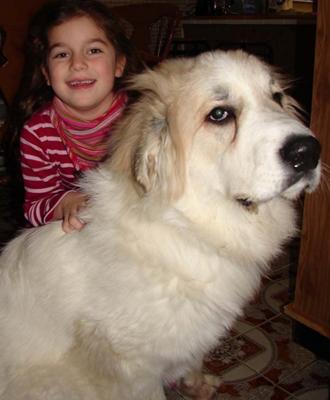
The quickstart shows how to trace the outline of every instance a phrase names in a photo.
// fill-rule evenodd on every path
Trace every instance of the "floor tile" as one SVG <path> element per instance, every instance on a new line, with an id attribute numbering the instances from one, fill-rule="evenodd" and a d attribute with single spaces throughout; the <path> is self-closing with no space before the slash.
<path id="1" fill-rule="evenodd" d="M 293 398 L 293 399 L 302 400 L 330 400 L 330 396 L 329 387 L 325 387 L 312 388 L 298 392 L 296 394 Z"/>
<path id="2" fill-rule="evenodd" d="M 239 379 L 238 375 L 236 380 L 227 381 L 225 376 L 222 386 L 220 386 L 218 395 L 217 400 L 231 399 L 258 400 L 281 400 L 288 399 L 291 395 L 283 389 L 275 385 L 260 375 L 256 374 L 251 378 Z"/>
<path id="3" fill-rule="evenodd" d="M 315 399 L 316 400 L 330 400 L 330 394 L 329 388 L 330 382 L 330 363 L 324 360 L 316 360 L 303 369 L 296 371 L 284 379 L 280 380 L 279 386 L 291 393 L 295 398 L 303 400 Z"/>
<path id="4" fill-rule="evenodd" d="M 243 316 L 238 320 L 248 322 L 256 326 L 257 326 L 263 323 L 267 320 L 274 317 L 278 312 L 268 305 L 263 294 L 263 290 L 265 290 L 265 285 L 258 293 L 252 301 L 244 307 Z M 268 285 L 269 280 L 266 284 Z"/>
<path id="5" fill-rule="evenodd" d="M 224 342 L 232 341 L 233 338 L 242 335 L 242 334 L 254 329 L 258 326 L 265 322 L 265 320 L 262 320 L 262 315 L 260 309 L 256 307 L 253 307 L 255 311 L 253 315 L 253 319 L 251 318 L 251 314 L 244 319 L 238 319 L 234 324 L 232 328 L 224 339 Z M 272 314 L 271 315 L 271 319 L 272 318 L 276 317 Z"/>
<path id="6" fill-rule="evenodd" d="M 167 389 L 165 390 L 166 398 L 168 400 L 185 400 L 176 390 L 172 389 Z"/>
<path id="7" fill-rule="evenodd" d="M 268 378 L 276 384 L 295 371 L 305 367 L 316 359 L 315 355 L 308 350 L 300 346 L 292 341 L 291 332 L 291 322 L 289 318 L 282 316 L 277 316 L 271 320 L 252 330 L 248 331 L 241 335 L 233 338 L 232 348 L 236 350 L 235 357 L 243 362 L 252 369 Z"/>
<path id="8" fill-rule="evenodd" d="M 288 288 L 289 286 L 289 282 L 288 282 L 290 274 L 290 267 L 289 265 L 282 268 L 272 272 L 272 274 L 268 276 L 268 279 L 274 281 L 278 281 L 284 286 Z"/>
<path id="9" fill-rule="evenodd" d="M 262 376 L 257 372 L 241 360 L 248 359 L 251 351 L 253 354 L 260 353 L 266 349 L 254 340 L 250 341 L 242 336 L 235 339 L 227 341 L 218 347 L 205 358 L 204 367 L 206 372 L 222 377 L 222 383 L 219 388 L 217 399 L 221 400 L 238 398 L 255 400 L 260 399 L 264 400 L 267 399 L 278 400 L 287 399 L 291 395 L 283 388 L 277 387 L 274 383 Z M 245 330 L 249 327 L 241 323 L 241 327 Z"/>
<path id="10" fill-rule="evenodd" d="M 262 286 L 259 291 L 251 302 L 245 306 L 243 316 L 239 319 L 257 326 L 274 317 L 282 312 L 284 306 L 290 302 L 289 291 L 289 282 L 287 269 L 277 274 L 277 279 L 264 279 Z"/>
<path id="11" fill-rule="evenodd" d="M 256 372 L 243 363 L 238 359 L 238 355 L 242 356 L 244 355 L 242 347 L 245 343 L 239 339 L 228 341 L 219 346 L 207 355 L 204 360 L 204 367 L 206 372 L 219 376 L 227 382 L 235 381 L 244 379 L 245 380 L 249 379 L 255 376 Z M 257 344 L 253 348 L 253 352 L 256 353 L 258 349 Z"/>
<path id="12" fill-rule="evenodd" d="M 289 295 L 288 286 L 289 288 L 289 281 L 288 277 L 281 276 L 281 278 L 276 280 L 271 280 L 268 284 L 264 286 L 262 291 L 260 295 L 262 302 L 268 306 L 275 314 L 282 312 L 284 305 L 288 304 L 290 300 Z"/>
<path id="13" fill-rule="evenodd" d="M 279 270 L 285 267 L 288 267 L 292 262 L 292 257 L 291 250 L 290 246 L 287 246 L 280 255 L 275 258 L 271 263 L 270 266 L 270 270 L 269 274 L 270 276 L 275 273 Z"/>
<path id="14" fill-rule="evenodd" d="M 289 287 L 289 276 L 290 274 L 288 266 L 284 266 L 272 274 L 271 278 L 266 277 L 262 279 L 262 283 L 260 288 L 251 302 L 245 306 L 243 315 L 239 320 L 250 323 L 257 326 L 274 317 L 282 312 L 284 306 L 290 302 Z"/>

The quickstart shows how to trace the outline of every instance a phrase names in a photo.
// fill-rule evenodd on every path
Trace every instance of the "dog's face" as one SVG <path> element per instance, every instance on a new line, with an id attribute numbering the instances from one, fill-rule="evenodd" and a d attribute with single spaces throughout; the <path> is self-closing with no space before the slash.
<path id="1" fill-rule="evenodd" d="M 121 128 L 116 141 L 126 142 L 127 165 L 132 167 L 133 175 L 147 193 L 162 192 L 166 195 L 179 196 L 188 185 L 199 185 L 199 190 L 215 190 L 247 207 L 266 202 L 279 195 L 289 198 L 295 198 L 304 190 L 314 190 L 320 180 L 320 146 L 308 128 L 303 125 L 296 116 L 295 102 L 285 94 L 284 81 L 266 65 L 256 58 L 241 51 L 231 52 L 218 52 L 204 54 L 194 59 L 171 60 L 162 64 L 154 71 L 148 71 L 137 78 L 133 86 L 142 92 L 141 100 Z M 135 133 L 128 141 L 124 136 L 133 129 Z"/>

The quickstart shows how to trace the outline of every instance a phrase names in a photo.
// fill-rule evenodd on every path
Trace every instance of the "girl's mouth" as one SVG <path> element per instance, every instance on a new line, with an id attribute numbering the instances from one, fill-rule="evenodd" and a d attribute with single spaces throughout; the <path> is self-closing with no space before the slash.
<path id="1" fill-rule="evenodd" d="M 88 88 L 92 86 L 95 82 L 95 80 L 91 79 L 85 79 L 83 80 L 74 80 L 70 81 L 67 83 L 70 88 L 77 89 Z"/>

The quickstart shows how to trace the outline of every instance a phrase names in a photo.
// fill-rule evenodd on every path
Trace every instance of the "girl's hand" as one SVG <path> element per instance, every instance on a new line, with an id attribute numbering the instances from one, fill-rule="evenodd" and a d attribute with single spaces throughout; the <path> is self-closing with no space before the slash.
<path id="1" fill-rule="evenodd" d="M 56 207 L 54 211 L 54 220 L 63 219 L 62 228 L 64 232 L 69 233 L 75 230 L 80 230 L 84 227 L 85 223 L 77 216 L 79 210 L 85 207 L 87 203 L 87 196 L 79 192 L 72 191 L 67 193 L 62 199 Z"/>

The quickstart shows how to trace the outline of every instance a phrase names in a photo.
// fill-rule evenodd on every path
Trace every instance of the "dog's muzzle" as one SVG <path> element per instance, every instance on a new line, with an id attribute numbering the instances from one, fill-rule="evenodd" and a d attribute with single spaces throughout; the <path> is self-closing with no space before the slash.
<path id="1" fill-rule="evenodd" d="M 312 136 L 300 135 L 294 135 L 290 137 L 279 151 L 281 159 L 289 169 L 290 173 L 289 184 L 290 186 L 317 168 L 320 160 L 321 147 L 319 141 Z"/>

